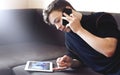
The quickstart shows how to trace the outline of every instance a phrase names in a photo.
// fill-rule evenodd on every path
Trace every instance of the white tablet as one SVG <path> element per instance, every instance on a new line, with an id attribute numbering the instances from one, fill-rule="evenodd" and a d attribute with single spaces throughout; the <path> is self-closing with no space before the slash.
<path id="1" fill-rule="evenodd" d="M 49 72 L 53 72 L 53 63 L 51 62 L 46 61 L 48 62 L 45 61 L 27 61 L 26 65 L 25 66 L 25 70 L 30 71 L 40 71 Z"/>

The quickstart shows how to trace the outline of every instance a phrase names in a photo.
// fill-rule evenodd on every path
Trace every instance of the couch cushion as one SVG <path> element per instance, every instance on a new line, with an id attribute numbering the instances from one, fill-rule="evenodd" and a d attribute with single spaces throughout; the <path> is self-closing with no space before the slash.
<path id="1" fill-rule="evenodd" d="M 120 14 L 118 13 L 111 13 L 115 19 L 118 25 L 119 31 L 120 29 Z"/>
<path id="2" fill-rule="evenodd" d="M 1 65 L 1 62 L 0 64 L 0 75 L 13 75 L 13 73 L 12 69 L 4 65 Z M 2 61 L 2 60 L 1 59 L 1 61 Z"/>
<path id="3" fill-rule="evenodd" d="M 56 58 L 65 54 L 66 50 L 67 49 L 63 46 L 64 47 L 60 46 L 53 45 L 47 44 L 45 44 L 41 43 L 43 44 L 38 43 L 40 44 L 36 43 L 38 44 L 32 43 L 33 44 L 28 43 L 30 44 L 26 43 L 28 44 L 24 43 L 19 44 L 13 45 L 0 46 L 0 58 L 2 61 L 0 62 L 0 66 L 4 66 L 2 67 L 6 66 L 10 68 L 11 68 L 17 65 L 24 64 L 26 61 L 31 60 L 47 60 Z"/>

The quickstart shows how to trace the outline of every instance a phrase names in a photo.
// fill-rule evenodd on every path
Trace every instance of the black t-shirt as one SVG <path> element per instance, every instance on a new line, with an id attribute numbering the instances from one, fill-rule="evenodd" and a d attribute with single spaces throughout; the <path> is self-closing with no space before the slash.
<path id="1" fill-rule="evenodd" d="M 72 31 L 68 33 L 66 31 L 65 36 L 65 42 L 68 49 L 68 55 L 73 58 L 75 58 L 79 60 L 96 71 L 104 74 L 118 72 L 116 71 L 120 69 L 120 31 L 118 29 L 117 24 L 115 20 L 111 15 L 107 13 L 102 12 L 100 13 L 96 13 L 89 15 L 83 15 L 81 22 L 81 24 L 83 27 L 84 28 L 91 33 L 99 37 L 103 37 L 101 38 L 108 37 L 113 37 L 119 40 L 118 41 L 118 42 L 116 50 L 113 56 L 108 58 L 109 57 L 107 57 L 100 53 L 95 50 L 84 41 L 81 37 L 74 33 Z"/>

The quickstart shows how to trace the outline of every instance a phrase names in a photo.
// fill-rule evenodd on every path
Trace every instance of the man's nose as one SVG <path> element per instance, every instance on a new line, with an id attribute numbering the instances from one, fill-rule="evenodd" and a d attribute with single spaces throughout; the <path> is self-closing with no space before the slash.
<path id="1" fill-rule="evenodd" d="M 56 25 L 57 30 L 60 30 L 61 26 L 62 25 Z"/>

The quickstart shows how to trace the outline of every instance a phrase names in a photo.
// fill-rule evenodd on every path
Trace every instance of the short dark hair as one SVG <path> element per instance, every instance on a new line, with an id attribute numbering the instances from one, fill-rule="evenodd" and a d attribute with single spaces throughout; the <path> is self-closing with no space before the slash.
<path id="1" fill-rule="evenodd" d="M 44 9 L 43 12 L 43 18 L 45 22 L 46 23 L 50 25 L 51 24 L 49 20 L 49 15 L 53 10 L 62 11 L 64 7 L 65 8 L 67 6 L 69 6 L 74 9 L 70 3 L 65 0 L 54 0 L 53 2 L 48 5 L 47 9 Z"/>

